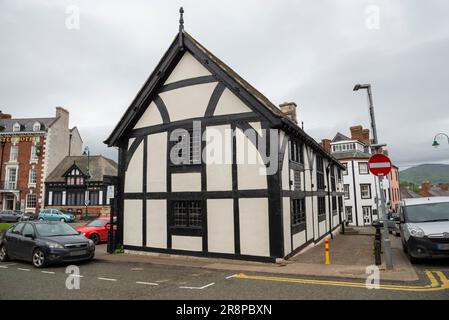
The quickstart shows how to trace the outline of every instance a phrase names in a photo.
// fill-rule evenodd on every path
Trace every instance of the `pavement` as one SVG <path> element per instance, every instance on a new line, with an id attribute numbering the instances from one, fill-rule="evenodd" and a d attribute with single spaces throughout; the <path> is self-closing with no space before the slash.
<path id="1" fill-rule="evenodd" d="M 303 253 L 297 255 L 289 260 L 278 263 L 262 263 L 237 260 L 194 257 L 153 253 L 130 251 L 124 254 L 117 254 L 113 255 L 98 253 L 98 259 L 113 262 L 128 262 L 197 267 L 215 270 L 224 270 L 240 272 L 259 272 L 273 274 L 298 275 L 342 278 L 367 279 L 367 268 L 374 264 L 373 247 L 373 237 L 371 231 L 366 228 L 350 235 L 337 234 L 329 242 L 331 262 L 330 266 L 324 264 L 325 258 L 324 241 Z M 401 239 L 390 234 L 394 265 L 394 270 L 386 270 L 384 265 L 379 266 L 381 279 L 405 282 L 414 282 L 421 279 L 402 251 Z"/>

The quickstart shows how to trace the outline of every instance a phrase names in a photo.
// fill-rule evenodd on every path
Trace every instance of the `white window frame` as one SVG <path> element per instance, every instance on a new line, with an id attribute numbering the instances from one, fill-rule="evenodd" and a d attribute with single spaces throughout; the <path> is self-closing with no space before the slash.
<path id="1" fill-rule="evenodd" d="M 13 162 L 17 162 L 19 153 L 19 148 L 17 144 L 11 144 L 10 151 L 10 158 L 9 160 Z M 13 159 L 13 155 L 14 153 L 15 157 Z M 15 150 L 15 152 L 12 151 Z"/>
<path id="2" fill-rule="evenodd" d="M 360 187 L 360 194 L 362 199 L 370 199 L 372 198 L 371 189 L 371 185 L 369 184 L 361 184 Z M 364 196 L 364 192 L 363 187 L 367 187 L 368 196 Z"/>
<path id="3" fill-rule="evenodd" d="M 29 193 L 28 195 L 27 193 L 26 202 L 26 209 L 35 209 L 37 205 L 37 197 L 35 193 Z M 29 198 L 30 196 L 34 196 L 34 206 L 32 207 L 29 206 L 29 201 L 30 203 Z"/>
<path id="4" fill-rule="evenodd" d="M 5 184 L 5 189 L 9 190 L 13 190 L 17 189 L 18 172 L 18 168 L 16 166 L 12 166 L 10 167 L 6 167 L 6 171 Z M 13 181 L 10 180 L 11 172 L 11 170 L 15 170 L 15 180 Z M 10 184 L 14 184 L 14 187 L 12 188 L 9 187 Z"/>
<path id="5" fill-rule="evenodd" d="M 20 123 L 16 122 L 17 123 L 14 123 L 12 130 L 14 132 L 19 132 L 21 131 L 21 127 Z"/>
<path id="6" fill-rule="evenodd" d="M 29 171 L 29 184 L 32 185 L 36 185 L 37 181 L 37 169 L 35 168 L 31 168 Z M 33 175 L 32 176 L 32 172 L 34 172 L 34 177 L 35 178 L 34 181 L 35 179 L 34 183 L 31 179 Z"/>
<path id="7" fill-rule="evenodd" d="M 38 149 L 37 145 L 33 144 L 31 146 L 31 153 L 30 160 L 32 161 L 36 161 L 38 160 L 38 156 L 37 153 Z"/>
<path id="8" fill-rule="evenodd" d="M 41 124 L 39 122 L 35 122 L 33 125 L 33 131 L 36 132 L 40 131 L 41 129 Z"/>
<path id="9" fill-rule="evenodd" d="M 359 170 L 359 174 L 366 175 L 364 174 L 369 174 L 368 163 L 369 162 L 359 162 L 358 164 Z M 363 173 L 361 169 L 363 164 L 364 168 L 366 165 L 366 172 L 364 169 Z"/>

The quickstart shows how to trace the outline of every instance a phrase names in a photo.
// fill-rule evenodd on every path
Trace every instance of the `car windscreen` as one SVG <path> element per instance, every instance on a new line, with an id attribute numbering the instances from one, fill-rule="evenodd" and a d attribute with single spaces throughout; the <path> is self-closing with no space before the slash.
<path id="1" fill-rule="evenodd" d="M 38 234 L 43 237 L 60 236 L 78 235 L 79 233 L 70 226 L 64 223 L 53 223 L 49 224 L 41 223 L 40 224 L 36 224 L 36 229 Z"/>
<path id="2" fill-rule="evenodd" d="M 449 202 L 444 202 L 440 203 L 430 203 L 426 204 L 418 205 L 407 206 L 403 208 L 405 213 L 406 218 L 406 222 L 410 222 L 414 223 L 423 222 L 449 221 Z"/>
<path id="3" fill-rule="evenodd" d="M 94 220 L 88 223 L 86 226 L 93 227 L 101 227 L 105 226 L 108 222 L 108 220 L 101 219 L 98 219 Z"/>

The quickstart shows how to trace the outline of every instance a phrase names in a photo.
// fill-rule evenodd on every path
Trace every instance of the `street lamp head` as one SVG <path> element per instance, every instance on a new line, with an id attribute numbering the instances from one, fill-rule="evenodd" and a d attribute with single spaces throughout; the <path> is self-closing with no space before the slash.
<path id="1" fill-rule="evenodd" d="M 85 156 L 88 156 L 90 152 L 88 147 L 86 146 L 83 152 L 84 157 Z"/>
<path id="2" fill-rule="evenodd" d="M 433 147 L 438 148 L 440 144 L 436 141 L 438 140 L 434 140 L 432 144 Z"/>
<path id="3" fill-rule="evenodd" d="M 353 91 L 357 91 L 361 89 L 368 89 L 370 88 L 370 84 L 356 84 L 353 89 Z"/>

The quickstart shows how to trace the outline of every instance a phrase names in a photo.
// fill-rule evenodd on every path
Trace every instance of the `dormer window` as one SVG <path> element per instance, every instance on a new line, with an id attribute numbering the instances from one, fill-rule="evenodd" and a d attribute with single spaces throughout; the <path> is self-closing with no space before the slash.
<path id="1" fill-rule="evenodd" d="M 36 132 L 41 130 L 41 124 L 38 122 L 37 122 L 33 124 L 33 131 Z"/>
<path id="2" fill-rule="evenodd" d="M 67 185 L 71 186 L 80 185 L 84 185 L 84 176 L 77 168 L 73 168 L 66 176 L 66 181 Z"/>
<path id="3" fill-rule="evenodd" d="M 13 132 L 19 132 L 21 131 L 21 127 L 20 123 L 16 122 L 13 126 Z"/>

